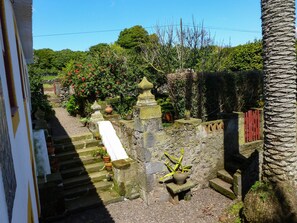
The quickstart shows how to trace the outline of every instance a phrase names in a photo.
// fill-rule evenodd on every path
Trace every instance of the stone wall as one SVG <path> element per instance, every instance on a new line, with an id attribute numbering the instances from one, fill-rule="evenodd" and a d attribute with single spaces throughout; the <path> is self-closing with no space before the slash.
<path id="1" fill-rule="evenodd" d="M 152 175 L 151 183 L 148 186 L 152 189 L 157 186 L 159 177 L 167 173 L 166 167 L 164 164 L 165 159 L 164 152 L 166 151 L 171 154 L 179 157 L 181 148 L 185 148 L 184 164 L 192 165 L 192 169 L 190 177 L 197 184 L 197 188 L 205 187 L 208 186 L 208 181 L 216 176 L 217 171 L 224 168 L 224 140 L 223 121 L 219 120 L 201 123 L 200 119 L 182 120 L 183 119 L 175 121 L 174 125 L 155 132 L 148 132 L 141 134 L 134 130 L 133 121 L 121 121 L 113 124 L 120 139 L 128 155 L 139 162 L 139 164 L 144 163 L 144 167 L 148 174 Z M 143 151 L 140 151 L 143 147 L 148 148 Z"/>
<path id="2" fill-rule="evenodd" d="M 163 185 L 159 183 L 161 177 L 169 172 L 164 164 L 167 158 L 164 155 L 164 151 L 179 158 L 182 147 L 185 151 L 183 165 L 192 165 L 192 169 L 190 173 L 191 180 L 195 182 L 199 188 L 208 186 L 208 181 L 216 176 L 217 171 L 224 168 L 224 140 L 223 121 L 219 120 L 202 123 L 200 119 L 193 119 L 186 120 L 184 119 L 176 120 L 172 127 L 163 128 L 161 117 L 161 107 L 156 103 L 154 95 L 150 92 L 153 86 L 145 77 L 138 85 L 140 92 L 136 106 L 134 106 L 132 122 L 127 121 L 113 122 L 116 131 L 127 153 L 132 159 L 136 161 L 137 171 L 137 185 L 139 189 L 139 193 L 143 200 L 148 204 L 152 203 L 151 198 L 162 197 L 166 198 L 163 194 L 168 194 Z M 152 195 L 160 189 L 162 194 Z"/>

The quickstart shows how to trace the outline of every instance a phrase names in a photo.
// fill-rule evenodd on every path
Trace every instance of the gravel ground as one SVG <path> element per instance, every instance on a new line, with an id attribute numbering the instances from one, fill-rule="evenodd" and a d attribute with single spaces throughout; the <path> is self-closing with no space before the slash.
<path id="1" fill-rule="evenodd" d="M 191 200 L 187 201 L 181 200 L 176 206 L 169 202 L 160 202 L 147 206 L 140 198 L 133 200 L 128 200 L 88 210 L 68 216 L 66 219 L 55 223 L 180 223 L 184 222 L 201 223 L 214 223 L 219 222 L 219 216 L 222 215 L 224 209 L 231 205 L 233 201 L 208 188 L 206 189 L 200 189 L 194 192 Z"/>
<path id="2" fill-rule="evenodd" d="M 71 136 L 76 135 L 88 133 L 90 133 L 89 129 L 81 124 L 78 117 L 74 117 L 69 115 L 67 111 L 63 108 L 59 107 L 55 107 L 57 108 L 54 108 L 55 112 L 55 116 L 50 122 L 51 127 L 53 136 L 60 136 L 67 135 Z"/>

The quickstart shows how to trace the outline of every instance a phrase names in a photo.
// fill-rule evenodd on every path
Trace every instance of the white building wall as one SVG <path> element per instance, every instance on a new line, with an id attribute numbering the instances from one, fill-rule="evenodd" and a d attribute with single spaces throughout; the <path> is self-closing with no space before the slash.
<path id="1" fill-rule="evenodd" d="M 0 214 L 1 212 L 0 217 L 0 222 L 3 223 L 8 223 L 8 217 L 7 206 L 5 201 L 6 200 L 1 198 L 5 198 L 5 194 L 3 182 L 1 168 L 0 170 Z"/>
<path id="2" fill-rule="evenodd" d="M 27 222 L 28 216 L 28 198 L 29 194 L 28 191 L 30 190 L 34 223 L 38 221 L 38 214 L 35 193 L 34 179 L 32 169 L 30 154 L 30 144 L 29 140 L 32 140 L 32 126 L 28 98 L 24 99 L 22 94 L 22 82 L 19 68 L 17 48 L 15 36 L 14 25 L 13 18 L 14 20 L 13 9 L 10 0 L 4 0 L 5 4 L 5 9 L 7 17 L 6 19 L 7 23 L 10 51 L 12 59 L 12 67 L 14 78 L 15 90 L 19 116 L 19 123 L 16 132 L 14 133 L 10 108 L 8 90 L 6 84 L 6 76 L 2 71 L 1 73 L 2 87 L 5 100 L 5 106 L 9 131 L 9 135 L 11 143 L 17 186 L 14 203 L 12 218 L 12 223 L 16 223 Z M 26 114 L 24 104 L 24 100 L 27 102 L 28 119 L 26 119 Z M 27 127 L 27 120 L 29 121 L 29 134 Z M 3 58 L 0 58 L 0 64 L 3 63 Z M 1 72 L 3 67 L 2 64 L 0 66 Z M 0 212 L 2 215 L 2 211 L 0 208 Z"/>

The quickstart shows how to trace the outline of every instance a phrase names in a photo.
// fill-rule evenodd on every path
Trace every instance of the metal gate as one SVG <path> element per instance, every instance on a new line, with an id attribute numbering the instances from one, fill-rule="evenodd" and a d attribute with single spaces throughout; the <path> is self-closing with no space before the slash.
<path id="1" fill-rule="evenodd" d="M 258 140 L 260 140 L 260 111 L 258 110 L 250 110 L 244 113 L 244 126 L 245 138 L 245 142 L 250 142 Z"/>

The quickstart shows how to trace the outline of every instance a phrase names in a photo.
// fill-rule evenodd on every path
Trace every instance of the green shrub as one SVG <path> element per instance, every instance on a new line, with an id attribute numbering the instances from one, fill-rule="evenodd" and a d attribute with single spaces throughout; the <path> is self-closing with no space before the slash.
<path id="1" fill-rule="evenodd" d="M 77 101 L 74 95 L 71 95 L 67 103 L 66 104 L 66 109 L 69 114 L 73 116 L 76 116 L 77 115 L 79 110 L 79 105 L 78 107 Z"/>
<path id="2" fill-rule="evenodd" d="M 39 107 L 44 113 L 45 111 L 45 119 L 48 120 L 54 115 L 54 111 L 47 98 L 47 97 L 48 96 L 43 94 L 42 75 L 38 73 L 34 73 L 33 71 L 35 70 L 29 70 L 29 78 L 30 84 L 31 98 L 32 114 L 34 114 L 38 109 Z"/>

